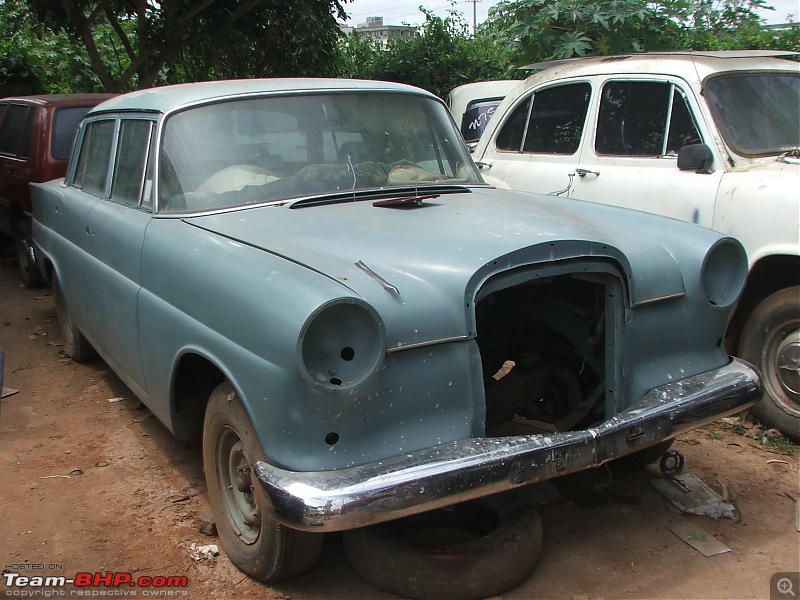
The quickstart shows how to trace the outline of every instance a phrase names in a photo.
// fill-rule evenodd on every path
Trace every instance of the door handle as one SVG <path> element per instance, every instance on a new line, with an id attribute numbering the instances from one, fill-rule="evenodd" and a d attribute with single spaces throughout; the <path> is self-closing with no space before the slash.
<path id="1" fill-rule="evenodd" d="M 592 174 L 598 177 L 599 177 L 600 173 L 601 172 L 582 168 L 576 168 L 575 172 L 581 177 L 585 177 L 588 174 Z"/>
<path id="2" fill-rule="evenodd" d="M 487 170 L 491 168 L 493 164 L 480 161 L 477 161 L 475 164 L 480 170 L 487 169 Z"/>

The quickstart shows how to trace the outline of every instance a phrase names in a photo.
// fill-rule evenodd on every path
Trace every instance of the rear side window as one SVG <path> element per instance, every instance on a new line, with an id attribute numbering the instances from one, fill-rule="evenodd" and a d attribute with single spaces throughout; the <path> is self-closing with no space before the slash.
<path id="1" fill-rule="evenodd" d="M 681 147 L 702 141 L 685 97 L 679 88 L 668 82 L 612 81 L 604 86 L 599 110 L 595 149 L 598 155 L 657 157 L 677 154 Z"/>
<path id="2" fill-rule="evenodd" d="M 92 107 L 90 106 L 82 106 L 80 107 L 72 107 L 60 108 L 56 110 L 53 119 L 53 125 L 51 143 L 51 156 L 56 159 L 61 160 L 67 160 L 71 152 L 74 141 L 81 121 L 86 114 Z"/>
<path id="3" fill-rule="evenodd" d="M 461 124 L 461 133 L 467 143 L 477 142 L 491 119 L 498 105 L 502 102 L 503 98 L 494 98 L 490 99 L 484 99 L 470 102 L 463 116 Z"/>
<path id="4" fill-rule="evenodd" d="M 18 153 L 20 138 L 20 133 L 23 128 L 23 124 L 30 123 L 26 116 L 29 111 L 29 107 L 21 105 L 15 105 L 11 104 L 8 108 L 0 125 L 0 153 L 14 155 Z"/>
<path id="5" fill-rule="evenodd" d="M 87 127 L 85 132 L 73 182 L 75 186 L 81 188 L 86 192 L 100 197 L 104 196 L 108 174 L 112 143 L 115 125 L 115 120 L 104 120 L 90 123 Z"/>
<path id="6" fill-rule="evenodd" d="M 145 167 L 147 160 L 150 143 L 151 122 L 144 120 L 123 120 L 121 124 L 118 145 L 114 179 L 112 187 L 111 200 L 138 207 L 145 178 Z"/>
<path id="7" fill-rule="evenodd" d="M 528 100 L 517 107 L 498 135 L 497 149 L 529 153 L 569 155 L 577 152 L 583 132 L 592 88 L 588 83 L 577 83 L 549 88 L 535 92 Z"/>

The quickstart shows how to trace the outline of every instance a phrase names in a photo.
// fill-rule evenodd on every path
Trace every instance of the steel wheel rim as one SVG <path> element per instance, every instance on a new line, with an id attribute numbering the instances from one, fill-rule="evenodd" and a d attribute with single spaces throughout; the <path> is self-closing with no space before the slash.
<path id="1" fill-rule="evenodd" d="M 216 460 L 218 467 L 218 479 L 223 500 L 226 516 L 234 532 L 242 542 L 249 545 L 255 543 L 260 535 L 261 513 L 254 498 L 250 476 L 251 466 L 244 450 L 244 445 L 238 434 L 229 427 L 225 427 L 221 433 L 217 447 Z"/>

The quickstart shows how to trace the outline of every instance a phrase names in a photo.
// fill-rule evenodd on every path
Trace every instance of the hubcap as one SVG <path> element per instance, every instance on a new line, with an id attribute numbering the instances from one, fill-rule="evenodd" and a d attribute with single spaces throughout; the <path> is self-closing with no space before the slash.
<path id="1" fill-rule="evenodd" d="M 796 329 L 798 323 L 792 322 L 776 328 L 772 331 L 762 351 L 763 366 L 762 371 L 766 390 L 772 398 L 775 404 L 789 415 L 795 417 L 800 417 L 800 329 Z"/>
<path id="2" fill-rule="evenodd" d="M 786 391 L 797 399 L 800 394 L 800 329 L 787 336 L 780 345 L 777 352 L 778 357 L 777 361 L 778 375 L 782 385 Z"/>
<path id="3" fill-rule="evenodd" d="M 233 429 L 227 428 L 221 433 L 217 449 L 217 463 L 219 471 L 218 475 L 224 502 L 224 506 L 230 525 L 241 541 L 247 544 L 254 544 L 260 535 L 261 513 L 255 501 L 251 479 L 251 465 L 245 453 L 243 444 L 237 433 Z"/>

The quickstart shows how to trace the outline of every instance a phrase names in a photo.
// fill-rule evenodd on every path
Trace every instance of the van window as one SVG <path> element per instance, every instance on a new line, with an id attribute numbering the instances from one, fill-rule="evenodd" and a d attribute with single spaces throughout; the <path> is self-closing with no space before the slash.
<path id="1" fill-rule="evenodd" d="M 12 155 L 17 155 L 20 133 L 26 120 L 26 116 L 29 111 L 28 106 L 18 105 L 10 105 L 0 126 L 0 153 Z"/>
<path id="2" fill-rule="evenodd" d="M 53 118 L 53 126 L 51 142 L 51 155 L 54 159 L 61 160 L 67 160 L 71 152 L 74 141 L 81 121 L 92 106 L 82 106 L 80 107 L 70 107 L 60 108 L 56 110 Z"/>

